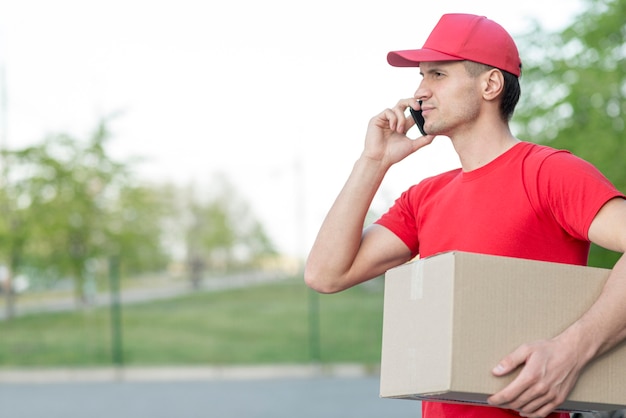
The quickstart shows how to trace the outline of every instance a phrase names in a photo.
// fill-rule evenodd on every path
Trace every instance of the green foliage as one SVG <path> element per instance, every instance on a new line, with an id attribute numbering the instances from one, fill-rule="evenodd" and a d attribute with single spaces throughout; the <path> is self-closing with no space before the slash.
<path id="1" fill-rule="evenodd" d="M 228 291 L 205 293 L 200 292 L 167 300 L 124 306 L 122 310 L 123 353 L 126 365 L 170 365 L 203 364 L 210 365 L 276 363 L 301 363 L 310 361 L 308 317 L 308 291 L 300 277 L 276 283 Z M 0 322 L 0 365 L 5 367 L 22 366 L 37 367 L 111 365 L 110 316 L 109 308 L 99 308 L 81 312 L 49 313 L 19 317 L 10 322 Z M 320 295 L 320 323 L 321 361 L 325 363 L 342 362 L 379 363 L 382 331 L 382 287 L 370 283 L 333 295 Z"/>
<path id="2" fill-rule="evenodd" d="M 171 185 L 152 186 L 138 182 L 130 164 L 114 160 L 106 150 L 110 135 L 106 122 L 102 121 L 92 135 L 84 141 L 65 134 L 51 135 L 39 144 L 19 149 L 2 151 L 2 185 L 0 192 L 0 264 L 5 264 L 13 274 L 27 274 L 37 281 L 72 278 L 78 303 L 87 305 L 98 280 L 106 277 L 107 261 L 110 257 L 119 257 L 124 274 L 138 274 L 165 270 L 171 260 L 171 252 L 185 248 L 192 272 L 192 283 L 199 285 L 206 267 L 222 271 L 236 267 L 255 265 L 262 258 L 275 253 L 272 243 L 246 203 L 237 196 L 231 184 L 224 177 L 218 177 L 208 202 L 201 202 L 194 196 L 181 199 L 182 189 Z M 7 292 L 7 316 L 12 317 L 12 294 Z"/>
<path id="3" fill-rule="evenodd" d="M 4 152 L 4 183 L 2 199 L 3 216 L 0 220 L 0 251 L 11 256 L 7 261 L 14 273 L 22 272 L 27 269 L 39 277 L 67 277 L 73 279 L 78 300 L 86 301 L 86 284 L 97 274 L 98 267 L 110 256 L 120 254 L 131 269 L 163 268 L 166 257 L 159 235 L 164 202 L 154 199 L 154 193 L 143 187 L 133 186 L 128 165 L 113 160 L 107 153 L 105 146 L 110 135 L 103 121 L 87 141 L 80 141 L 68 135 L 52 135 L 39 144 L 21 149 Z"/>
<path id="4" fill-rule="evenodd" d="M 172 204 L 174 198 L 168 188 L 158 188 L 141 185 L 131 186 L 127 185 L 119 190 L 117 198 L 110 203 L 109 224 L 107 240 L 111 243 L 113 253 L 123 255 L 123 269 L 126 274 L 135 274 L 154 271 L 163 271 L 171 258 L 164 243 L 164 220 L 177 215 Z"/>
<path id="5" fill-rule="evenodd" d="M 234 268 L 255 266 L 257 262 L 265 257 L 275 255 L 276 251 L 261 223 L 257 220 L 249 206 L 237 194 L 233 185 L 223 175 L 218 175 L 214 180 L 209 191 L 208 199 L 200 200 L 192 193 L 190 197 L 189 209 L 191 222 L 187 230 L 186 241 L 187 252 L 190 263 L 194 263 L 202 269 L 207 268 L 214 272 L 223 271 Z"/>
<path id="6" fill-rule="evenodd" d="M 538 26 L 521 40 L 520 45 L 524 67 L 522 81 L 522 98 L 514 119 L 514 125 L 518 137 L 568 150 L 595 165 L 622 191 L 626 191 L 626 171 L 623 166 L 626 159 L 625 122 L 626 99 L 626 0 L 586 0 L 587 8 L 571 25 L 558 33 L 547 33 Z M 590 265 L 612 267 L 617 255 L 594 246 L 590 256 Z"/>

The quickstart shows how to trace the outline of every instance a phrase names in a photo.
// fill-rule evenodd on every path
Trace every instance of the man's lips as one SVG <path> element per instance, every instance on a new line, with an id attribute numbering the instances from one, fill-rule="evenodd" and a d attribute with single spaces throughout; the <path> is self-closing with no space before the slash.
<path id="1" fill-rule="evenodd" d="M 434 107 L 430 106 L 423 106 L 421 107 L 422 115 L 424 116 L 428 113 L 434 109 Z"/>

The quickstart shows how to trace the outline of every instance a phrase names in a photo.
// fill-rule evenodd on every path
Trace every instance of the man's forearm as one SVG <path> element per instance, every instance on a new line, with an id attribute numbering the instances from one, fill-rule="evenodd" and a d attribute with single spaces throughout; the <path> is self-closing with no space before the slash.
<path id="1" fill-rule="evenodd" d="M 355 164 L 349 177 L 323 222 L 308 258 L 305 271 L 305 280 L 309 286 L 321 292 L 328 293 L 341 290 L 352 285 L 349 273 L 360 247 L 364 221 L 372 201 L 382 181 L 387 170 L 380 162 L 362 157 Z"/>
<path id="2" fill-rule="evenodd" d="M 626 338 L 626 255 L 622 255 L 614 267 L 606 282 L 602 292 L 596 301 L 586 313 L 564 333 L 572 332 L 576 334 L 581 348 L 585 350 L 583 354 L 586 361 L 598 356 L 614 347 Z"/>

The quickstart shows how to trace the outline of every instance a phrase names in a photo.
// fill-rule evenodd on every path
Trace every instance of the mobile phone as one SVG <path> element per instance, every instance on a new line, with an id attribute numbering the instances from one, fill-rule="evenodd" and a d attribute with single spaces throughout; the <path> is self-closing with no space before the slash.
<path id="1" fill-rule="evenodd" d="M 424 129 L 424 125 L 425 121 L 422 115 L 422 113 L 421 109 L 417 111 L 415 110 L 411 107 L 409 107 L 409 110 L 418 128 L 422 135 L 426 136 L 427 134 Z M 419 103 L 421 107 L 422 102 L 420 100 Z"/>

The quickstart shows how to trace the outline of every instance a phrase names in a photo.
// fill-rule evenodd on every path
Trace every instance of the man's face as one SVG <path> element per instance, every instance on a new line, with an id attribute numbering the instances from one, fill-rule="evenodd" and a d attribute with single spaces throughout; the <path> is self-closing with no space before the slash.
<path id="1" fill-rule="evenodd" d="M 422 101 L 422 114 L 425 120 L 425 129 L 429 134 L 452 136 L 461 130 L 467 130 L 476 120 L 479 114 L 481 101 L 480 84 L 481 86 L 481 77 L 473 77 L 466 71 L 463 61 L 448 61 L 444 62 L 423 62 L 420 66 L 420 72 L 423 78 L 415 94 L 415 98 Z"/>

